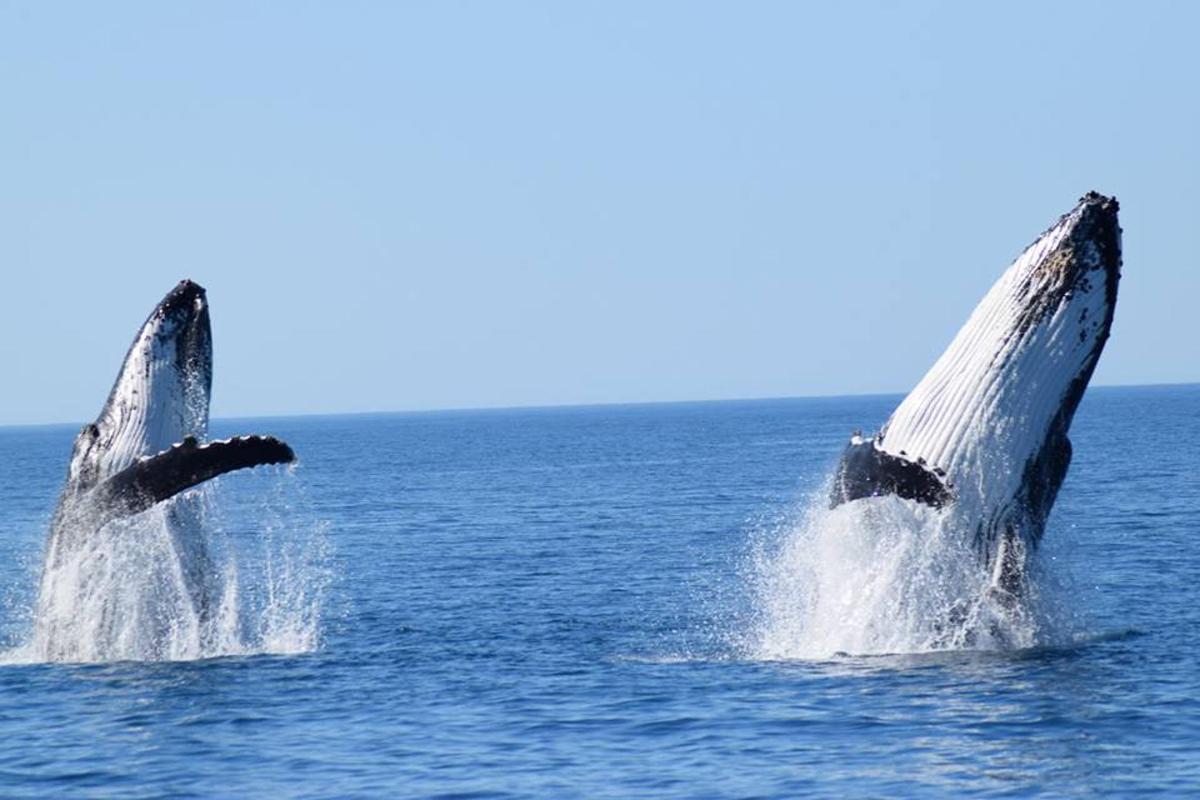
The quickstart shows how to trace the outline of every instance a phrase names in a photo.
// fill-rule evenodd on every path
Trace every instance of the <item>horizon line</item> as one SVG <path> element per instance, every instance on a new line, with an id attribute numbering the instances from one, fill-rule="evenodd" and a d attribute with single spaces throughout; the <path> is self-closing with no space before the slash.
<path id="1" fill-rule="evenodd" d="M 903 395 L 903 392 L 884 391 L 878 392 L 839 393 L 745 397 L 719 397 L 715 398 L 617 401 L 516 404 L 512 405 L 448 406 L 429 408 L 335 411 L 265 414 L 238 414 L 213 417 L 209 421 L 235 421 L 261 419 L 296 419 L 338 417 L 408 415 L 422 415 L 426 414 L 549 410 L 691 404 L 707 404 L 775 401 L 881 397 Z M 1106 389 L 1163 388 L 1200 386 L 1200 381 L 1114 384 L 1100 384 L 1089 387 L 1089 390 Z M 0 423 L 0 429 L 64 427 L 86 424 L 85 420 L 23 423 Z"/>

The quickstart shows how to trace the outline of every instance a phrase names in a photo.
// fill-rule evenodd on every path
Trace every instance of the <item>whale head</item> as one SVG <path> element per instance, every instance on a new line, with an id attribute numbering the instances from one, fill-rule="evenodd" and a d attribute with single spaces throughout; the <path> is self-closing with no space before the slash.
<path id="1" fill-rule="evenodd" d="M 85 426 L 76 438 L 68 475 L 70 486 L 82 492 L 129 466 L 136 458 L 155 453 L 189 437 L 203 437 L 207 429 L 212 376 L 212 338 L 208 306 L 204 288 L 186 279 L 173 288 L 151 312 L 131 344 L 107 400 L 95 422 Z"/>
<path id="2" fill-rule="evenodd" d="M 1091 191 L 1020 255 L 988 292 L 938 361 L 900 404 L 873 440 L 854 440 L 844 456 L 833 498 L 834 504 L 865 496 L 892 493 L 940 507 L 951 508 L 993 556 L 1000 533 L 1036 544 L 1071 459 L 1068 428 L 1110 333 L 1121 269 L 1121 237 L 1116 200 Z"/>

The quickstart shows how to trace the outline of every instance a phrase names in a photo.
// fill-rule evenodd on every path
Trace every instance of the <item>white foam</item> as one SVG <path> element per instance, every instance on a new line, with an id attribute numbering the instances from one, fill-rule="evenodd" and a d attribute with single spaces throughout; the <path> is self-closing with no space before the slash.
<path id="1" fill-rule="evenodd" d="M 211 483 L 129 518 L 118 520 L 90 532 L 56 558 L 47 558 L 26 641 L 0 657 L 0 662 L 103 662 L 127 660 L 184 660 L 263 653 L 292 654 L 315 650 L 320 644 L 322 614 L 330 581 L 328 546 L 323 526 L 303 519 L 288 506 L 264 497 L 250 519 L 231 520 L 218 501 L 219 487 Z M 200 593 L 209 598 L 210 613 L 203 615 L 192 600 Z M 264 532 L 262 536 L 226 535 L 227 528 Z"/>
<path id="2" fill-rule="evenodd" d="M 1055 643 L 1067 637 L 1041 580 L 1034 577 L 1017 605 L 1009 608 L 988 591 L 991 576 L 951 514 L 893 496 L 864 499 L 827 510 L 822 497 L 811 501 L 799 520 L 772 534 L 760 534 L 746 571 L 755 605 L 749 630 L 739 648 L 748 658 L 822 660 L 845 654 L 858 656 L 962 650 L 1003 650 Z"/>

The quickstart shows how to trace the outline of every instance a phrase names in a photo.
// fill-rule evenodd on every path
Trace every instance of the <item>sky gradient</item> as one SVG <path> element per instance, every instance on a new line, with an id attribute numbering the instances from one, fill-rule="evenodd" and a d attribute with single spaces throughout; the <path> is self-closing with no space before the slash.
<path id="1" fill-rule="evenodd" d="M 1195 247 L 1200 192 L 1199 7 L 1193 4 L 906 4 L 488 3 L 0 4 L 0 164 L 0 370 L 5 388 L 0 424 L 83 421 L 97 414 L 131 338 L 156 301 L 183 276 L 209 288 L 215 341 L 214 416 L 230 416 L 907 391 L 921 377 L 1007 264 L 1088 189 L 1119 197 L 1126 263 L 1112 336 L 1093 382 L 1104 384 L 1200 381 L 1200 268 Z"/>

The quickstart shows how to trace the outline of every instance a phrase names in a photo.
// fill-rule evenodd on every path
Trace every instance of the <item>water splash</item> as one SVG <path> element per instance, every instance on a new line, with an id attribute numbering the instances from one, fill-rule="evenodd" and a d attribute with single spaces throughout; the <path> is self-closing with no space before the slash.
<path id="1" fill-rule="evenodd" d="M 316 649 L 320 643 L 322 612 L 331 582 L 330 551 L 324 523 L 305 518 L 295 482 L 282 471 L 264 470 L 265 474 L 238 479 L 237 491 L 223 492 L 218 480 L 159 504 L 141 514 L 105 524 L 57 558 L 48 558 L 41 573 L 39 593 L 29 612 L 31 628 L 25 641 L 0 657 L 5 662 L 157 660 L 184 660 L 262 653 L 300 653 Z"/>
<path id="2" fill-rule="evenodd" d="M 1014 604 L 988 591 L 992 578 L 951 514 L 893 496 L 863 499 L 828 510 L 824 492 L 816 494 L 797 516 L 756 534 L 745 570 L 754 604 L 749 623 L 737 647 L 750 658 L 819 660 L 850 653 L 855 656 L 963 650 L 1003 650 L 1050 645 L 1071 639 L 1071 615 L 1063 613 L 1055 583 L 1034 558 L 1026 593 Z"/>

